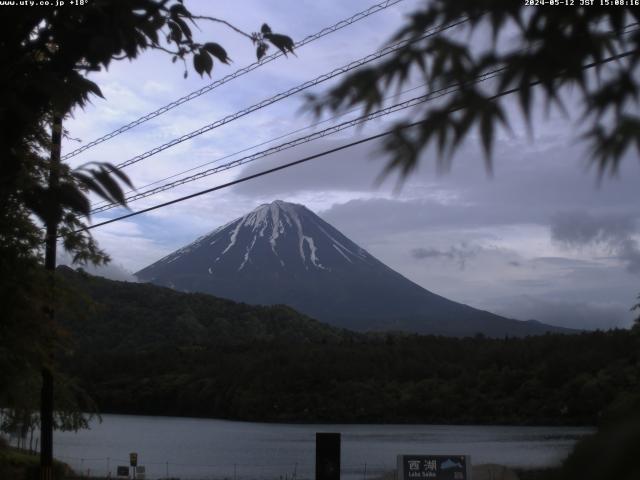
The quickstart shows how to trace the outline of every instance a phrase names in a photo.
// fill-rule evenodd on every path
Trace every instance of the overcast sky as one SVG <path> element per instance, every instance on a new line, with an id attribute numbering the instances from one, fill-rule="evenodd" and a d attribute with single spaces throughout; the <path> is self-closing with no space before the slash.
<path id="1" fill-rule="evenodd" d="M 501 132 L 495 149 L 493 176 L 487 174 L 477 138 L 471 137 L 454 158 L 450 172 L 439 172 L 435 152 L 425 152 L 419 171 L 400 186 L 393 176 L 380 184 L 375 182 L 386 162 L 377 144 L 367 144 L 228 189 L 94 230 L 96 237 L 114 260 L 103 274 L 120 279 L 263 203 L 278 199 L 305 204 L 380 260 L 423 287 L 457 301 L 522 320 L 533 319 L 564 326 L 598 329 L 630 325 L 633 316 L 629 311 L 640 288 L 640 227 L 637 205 L 640 167 L 636 158 L 625 158 L 619 176 L 598 182 L 596 169 L 589 168 L 575 115 L 568 119 L 557 112 L 539 112 L 535 115 L 533 136 L 528 135 L 516 115 L 511 133 Z M 96 160 L 118 163 L 372 52 L 388 39 L 417 2 L 409 0 L 299 49 L 296 57 L 282 58 L 72 159 L 71 165 Z M 182 67 L 163 54 L 150 52 L 133 62 L 115 62 L 108 71 L 92 76 L 106 95 L 65 123 L 71 137 L 88 142 L 213 80 L 191 73 L 183 80 Z M 300 94 L 151 157 L 126 170 L 138 188 L 161 179 L 310 125 L 314 118 L 301 111 L 305 98 Z M 194 13 L 221 17 L 248 31 L 258 30 L 262 22 L 298 40 L 370 6 L 372 1 L 244 0 L 240 9 L 237 2 L 191 1 L 187 4 Z M 275 155 L 131 204 L 135 210 L 197 191 L 313 153 L 331 148 L 389 127 L 394 117 Z M 221 42 L 233 60 L 232 66 L 214 65 L 213 81 L 255 60 L 252 43 L 219 25 L 202 24 L 201 38 Z M 118 209 L 95 216 L 95 222 L 124 213 Z M 265 145 L 269 146 L 314 131 L 308 130 Z M 67 139 L 63 154 L 81 144 Z M 330 87 L 330 81 L 309 91 L 318 94 Z M 569 106 L 574 97 L 565 92 Z"/>

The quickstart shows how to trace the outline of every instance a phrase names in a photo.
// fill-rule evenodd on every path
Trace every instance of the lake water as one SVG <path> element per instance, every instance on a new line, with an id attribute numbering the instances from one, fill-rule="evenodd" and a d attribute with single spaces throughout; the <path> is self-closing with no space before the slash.
<path id="1" fill-rule="evenodd" d="M 558 464 L 566 457 L 576 440 L 592 431 L 588 428 L 564 427 L 446 426 L 418 425 L 314 425 L 270 424 L 187 418 L 110 415 L 104 415 L 102 423 L 94 422 L 90 429 L 76 433 L 56 432 L 54 436 L 54 456 L 86 474 L 89 469 L 91 475 L 115 475 L 117 465 L 128 465 L 129 452 L 138 452 L 138 464 L 146 467 L 146 480 L 156 478 L 253 480 L 258 479 L 310 479 L 314 478 L 315 432 L 342 432 L 342 477 L 351 480 L 369 480 L 383 472 L 395 469 L 396 454 L 471 454 L 473 464 L 496 463 L 521 467 L 538 467 Z"/>

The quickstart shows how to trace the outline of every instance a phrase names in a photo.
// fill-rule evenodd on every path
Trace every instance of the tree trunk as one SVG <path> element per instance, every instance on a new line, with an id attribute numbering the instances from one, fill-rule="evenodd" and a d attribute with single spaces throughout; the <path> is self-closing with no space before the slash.
<path id="1" fill-rule="evenodd" d="M 40 451 L 41 480 L 52 480 L 53 452 L 53 376 L 52 372 L 53 354 L 53 345 L 47 345 L 48 363 L 42 366 L 41 415 Z M 54 297 L 57 237 L 59 217 L 57 209 L 53 206 L 51 215 L 46 224 L 45 269 L 49 271 L 50 277 L 50 286 L 49 303 L 46 314 L 51 327 L 54 321 Z M 60 115 L 54 114 L 52 129 L 52 141 L 49 180 L 49 192 L 56 192 L 59 183 L 62 125 L 62 119 Z"/>

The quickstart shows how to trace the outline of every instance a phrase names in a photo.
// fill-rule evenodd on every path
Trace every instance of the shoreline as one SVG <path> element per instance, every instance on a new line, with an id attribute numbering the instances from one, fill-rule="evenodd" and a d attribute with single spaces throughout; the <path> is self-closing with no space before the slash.
<path id="1" fill-rule="evenodd" d="M 558 478 L 561 466 L 539 468 L 513 467 L 492 463 L 472 465 L 473 480 L 497 479 L 514 480 L 552 480 Z M 0 471 L 7 480 L 17 480 L 29 477 L 30 473 L 39 466 L 39 456 L 37 452 L 30 451 L 8 445 L 0 445 Z M 74 470 L 70 465 L 58 459 L 54 459 L 57 468 L 64 478 L 81 478 L 95 480 L 109 480 L 112 476 L 98 475 L 91 475 L 90 469 L 86 472 Z M 396 470 L 390 470 L 380 475 L 372 475 L 369 480 L 398 480 Z M 272 480 L 277 480 L 283 476 L 274 476 Z M 220 480 L 227 477 L 221 476 Z M 212 479 L 217 478 L 212 475 Z M 305 478 L 300 476 L 300 480 Z"/>
<path id="2" fill-rule="evenodd" d="M 109 411 L 105 411 L 98 413 L 88 414 L 96 418 L 108 415 L 119 416 L 151 418 L 166 419 L 181 419 L 206 420 L 250 424 L 279 425 L 289 425 L 293 426 L 304 425 L 339 425 L 356 426 L 360 425 L 400 426 L 428 426 L 451 427 L 463 426 L 468 427 L 489 427 L 540 428 L 580 428 L 591 429 L 595 432 L 599 426 L 591 424 L 567 423 L 511 423 L 461 422 L 422 422 L 410 420 L 404 421 L 391 421 L 387 422 L 381 421 L 326 421 L 302 419 L 298 420 L 241 419 L 236 418 L 214 417 L 191 415 L 137 413 Z"/>

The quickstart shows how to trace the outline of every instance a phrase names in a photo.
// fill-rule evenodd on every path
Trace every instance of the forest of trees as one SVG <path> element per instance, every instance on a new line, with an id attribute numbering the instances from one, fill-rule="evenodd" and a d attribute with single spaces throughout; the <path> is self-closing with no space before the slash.
<path id="1" fill-rule="evenodd" d="M 64 323 L 70 334 L 63 368 L 95 400 L 102 412 L 197 416 L 264 421 L 414 422 L 437 423 L 566 424 L 595 425 L 604 418 L 623 414 L 633 406 L 640 407 L 640 337 L 637 330 L 495 339 L 478 336 L 463 339 L 395 333 L 361 334 L 326 326 L 283 306 L 255 307 L 199 294 L 187 294 L 151 285 L 110 281 L 65 269 L 63 273 L 70 285 L 95 301 L 91 310 L 68 311 Z"/>
<path id="2" fill-rule="evenodd" d="M 521 339 L 499 339 L 389 336 L 358 341 L 287 343 L 276 341 L 229 346 L 162 347 L 142 352 L 78 352 L 69 359 L 69 373 L 76 375 L 104 412 L 198 416 L 247 420 L 303 422 L 393 422 L 503 424 L 569 424 L 592 425 L 630 405 L 640 406 L 638 350 L 640 339 L 626 330 L 565 336 L 551 335 Z"/>

